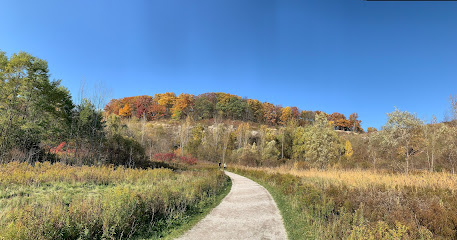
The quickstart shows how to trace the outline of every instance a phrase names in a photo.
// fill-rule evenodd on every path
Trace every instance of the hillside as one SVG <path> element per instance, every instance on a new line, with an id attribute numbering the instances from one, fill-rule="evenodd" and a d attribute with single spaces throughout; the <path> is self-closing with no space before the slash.
<path id="1" fill-rule="evenodd" d="M 104 109 L 107 114 L 114 114 L 126 118 L 132 117 L 145 118 L 150 121 L 161 119 L 169 119 L 180 120 L 189 117 L 195 120 L 211 119 L 217 117 L 224 119 L 237 120 L 274 126 L 286 125 L 289 121 L 295 121 L 300 126 L 311 124 L 315 121 L 315 115 L 322 112 L 333 125 L 335 129 L 347 131 L 364 132 L 360 124 L 362 120 L 358 120 L 358 114 L 354 113 L 350 115 L 348 120 L 344 114 L 336 113 L 329 114 L 319 111 L 311 111 L 301 110 L 294 106 L 290 106 L 284 107 L 267 102 L 261 102 L 255 99 L 249 99 L 227 93 L 206 93 L 195 96 L 191 94 L 183 93 L 178 96 L 171 92 L 155 94 L 154 97 L 150 96 L 141 96 L 127 97 L 119 99 L 113 99 L 106 105 Z"/>

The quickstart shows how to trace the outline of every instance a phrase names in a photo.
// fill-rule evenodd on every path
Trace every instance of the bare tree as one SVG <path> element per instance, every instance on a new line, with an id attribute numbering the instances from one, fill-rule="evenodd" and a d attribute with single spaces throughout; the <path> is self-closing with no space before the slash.
<path id="1" fill-rule="evenodd" d="M 229 126 L 224 132 L 224 139 L 222 155 L 222 164 L 224 164 L 226 163 L 225 158 L 228 146 L 230 140 L 231 134 L 233 131 L 233 126 Z"/>
<path id="2" fill-rule="evenodd" d="M 429 166 L 429 171 L 432 172 L 434 171 L 434 166 L 437 148 L 438 139 L 442 136 L 441 135 L 442 131 L 440 131 L 441 129 L 437 124 L 437 120 L 435 116 L 433 116 L 430 122 L 430 124 L 424 124 L 422 128 L 423 128 L 423 132 L 425 143 L 424 149 L 427 157 L 427 159 Z"/>
<path id="3" fill-rule="evenodd" d="M 451 108 L 452 120 L 457 120 L 457 96 L 453 96 L 451 95 L 449 99 L 450 99 Z"/>
<path id="4" fill-rule="evenodd" d="M 457 133 L 455 128 L 444 125 L 443 125 L 441 129 L 441 131 L 443 135 L 443 148 L 441 149 L 443 157 L 444 157 L 450 168 L 453 174 L 455 174 L 455 170 L 457 162 L 456 160 L 457 158 Z"/>

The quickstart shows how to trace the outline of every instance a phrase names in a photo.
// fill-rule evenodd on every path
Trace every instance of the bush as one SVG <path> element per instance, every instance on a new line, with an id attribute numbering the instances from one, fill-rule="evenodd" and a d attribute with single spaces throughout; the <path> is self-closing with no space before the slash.
<path id="1" fill-rule="evenodd" d="M 147 164 L 147 162 L 144 147 L 138 142 L 134 139 L 129 137 L 125 137 L 117 134 L 107 139 L 107 143 L 105 145 L 106 159 L 106 163 L 110 164 L 127 166 L 128 167 L 143 166 Z"/>

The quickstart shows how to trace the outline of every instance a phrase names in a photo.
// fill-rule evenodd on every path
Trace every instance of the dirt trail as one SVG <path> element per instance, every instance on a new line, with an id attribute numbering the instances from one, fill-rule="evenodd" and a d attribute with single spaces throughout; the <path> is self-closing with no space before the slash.
<path id="1" fill-rule="evenodd" d="M 212 210 L 208 215 L 184 235 L 177 239 L 186 240 L 194 240 L 213 239 L 217 240 L 234 239 L 287 239 L 286 233 L 280 213 L 273 199 L 267 190 L 253 181 L 249 179 L 233 173 L 225 172 L 232 180 L 232 187 L 230 192 L 217 207 Z"/>

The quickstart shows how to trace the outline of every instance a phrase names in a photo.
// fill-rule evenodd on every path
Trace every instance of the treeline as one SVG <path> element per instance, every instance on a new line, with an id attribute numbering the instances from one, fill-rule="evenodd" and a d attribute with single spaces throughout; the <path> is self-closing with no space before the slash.
<path id="1" fill-rule="evenodd" d="M 402 171 L 406 173 L 417 170 L 442 171 L 448 171 L 455 173 L 457 165 L 457 113 L 453 120 L 448 122 L 438 123 L 435 117 L 427 122 L 418 118 L 415 114 L 395 109 L 395 111 L 387 114 L 388 120 L 381 130 L 369 133 L 367 135 L 355 136 L 348 135 L 347 139 L 352 143 L 353 151 L 353 156 L 345 163 L 345 167 L 350 168 L 359 167 L 363 168 L 384 169 L 391 169 L 395 171 Z M 457 105 L 451 107 L 456 114 L 457 112 Z"/>
<path id="2" fill-rule="evenodd" d="M 178 96 L 172 92 L 162 93 L 153 96 L 137 96 L 111 100 L 105 107 L 105 112 L 127 118 L 131 117 L 144 118 L 148 120 L 167 119 L 173 119 L 177 120 L 189 117 L 195 120 L 209 119 L 219 116 L 226 119 L 246 121 L 274 126 L 281 125 L 287 125 L 288 122 L 295 121 L 300 127 L 314 123 L 316 114 L 323 113 L 331 123 L 334 129 L 347 131 L 362 132 L 361 122 L 358 118 L 358 114 L 354 113 L 350 115 L 348 120 L 344 114 L 336 113 L 328 114 L 318 111 L 304 111 L 300 110 L 296 107 L 284 107 L 266 102 L 261 102 L 255 99 L 249 99 L 227 93 L 206 93 L 195 96 L 191 94 L 183 93 Z"/>
<path id="3" fill-rule="evenodd" d="M 159 153 L 173 153 L 179 156 L 185 156 L 190 155 L 206 161 L 218 162 L 216 161 L 235 163 L 252 166 L 274 166 L 296 160 L 309 163 L 309 165 L 324 168 L 346 157 L 344 153 L 349 151 L 350 146 L 345 145 L 345 139 L 338 136 L 323 113 L 319 113 L 315 117 L 314 123 L 304 126 L 300 126 L 294 121 L 289 122 L 286 126 L 274 127 L 266 125 L 253 125 L 252 123 L 227 120 L 217 117 L 208 122 L 194 121 L 189 117 L 184 121 L 167 123 L 149 122 L 144 119 L 132 118 L 123 118 L 113 114 L 108 117 L 107 122 L 108 128 L 118 128 L 113 126 L 123 125 L 121 133 L 143 143 L 146 149 L 146 153 L 152 159 Z"/>
<path id="4" fill-rule="evenodd" d="M 457 128 L 452 122 L 446 123 L 437 123 L 434 119 L 431 124 L 426 124 L 410 112 L 397 110 L 387 114 L 388 120 L 380 131 L 372 130 L 368 133 L 356 134 L 351 132 L 335 131 L 334 126 L 325 114 L 318 112 L 312 124 L 301 126 L 295 121 L 290 121 L 284 126 L 274 126 L 229 120 L 225 120 L 221 117 L 216 117 L 209 121 L 194 121 L 190 117 L 183 121 L 160 122 L 148 121 L 134 117 L 130 118 L 123 118 L 114 114 L 110 115 L 107 121 L 108 127 L 122 125 L 122 133 L 143 144 L 146 149 L 146 153 L 152 160 L 157 153 L 173 153 L 178 156 L 184 156 L 191 155 L 200 159 L 215 162 L 219 161 L 250 166 L 277 166 L 285 164 L 290 164 L 297 168 L 327 168 L 350 169 L 356 168 L 382 170 L 391 172 L 432 171 L 443 171 L 455 172 L 457 165 Z"/>
<path id="5" fill-rule="evenodd" d="M 146 162 L 143 146 L 132 139 L 118 134 L 114 131 L 106 131 L 101 106 L 96 106 L 102 96 L 96 96 L 92 99 L 84 98 L 78 103 L 74 103 L 68 90 L 60 84 L 60 80 L 51 80 L 47 62 L 23 51 L 8 57 L 5 52 L 0 52 L 0 163 L 5 163 L 11 161 L 31 162 L 42 161 L 55 161 L 59 160 L 71 164 L 94 164 L 137 165 Z"/>

